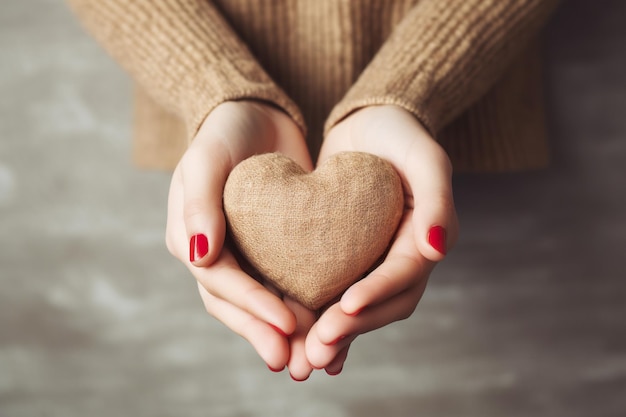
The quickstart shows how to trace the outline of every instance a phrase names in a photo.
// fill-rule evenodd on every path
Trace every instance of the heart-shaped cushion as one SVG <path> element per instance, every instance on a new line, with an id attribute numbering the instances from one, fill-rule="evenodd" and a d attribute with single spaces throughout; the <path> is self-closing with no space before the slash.
<path id="1" fill-rule="evenodd" d="M 239 250 L 254 268 L 281 291 L 313 310 L 319 309 L 341 294 L 352 284 L 361 278 L 384 254 L 402 217 L 404 201 L 401 180 L 391 164 L 371 154 L 356 152 L 344 152 L 332 156 L 314 171 L 309 173 L 289 158 L 276 153 L 257 155 L 238 164 L 230 174 L 225 185 L 223 202 L 230 234 Z"/>

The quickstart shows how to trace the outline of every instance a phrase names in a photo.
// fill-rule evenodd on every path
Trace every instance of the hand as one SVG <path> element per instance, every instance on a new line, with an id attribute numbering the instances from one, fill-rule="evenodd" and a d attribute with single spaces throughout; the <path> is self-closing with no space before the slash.
<path id="1" fill-rule="evenodd" d="M 305 379 L 313 371 L 304 354 L 304 339 L 315 318 L 313 313 L 291 300 L 283 300 L 276 290 L 244 272 L 230 249 L 224 245 L 226 225 L 222 207 L 223 188 L 230 172 L 239 162 L 255 154 L 270 152 L 281 152 L 309 170 L 313 168 L 303 135 L 295 123 L 284 113 L 268 105 L 250 101 L 222 103 L 210 113 L 176 168 L 172 178 L 169 195 L 166 240 L 169 251 L 186 265 L 198 282 L 199 291 L 207 311 L 235 332 L 248 340 L 271 370 L 282 370 L 287 364 L 294 379 Z"/>
<path id="2" fill-rule="evenodd" d="M 447 155 L 413 115 L 398 106 L 374 106 L 364 108 L 354 113 L 338 124 L 329 133 L 320 152 L 320 163 L 333 154 L 343 151 L 359 151 L 374 154 L 390 162 L 401 176 L 405 193 L 405 212 L 397 233 L 383 262 L 366 277 L 353 285 L 344 293 L 339 302 L 329 307 L 312 327 L 306 339 L 306 354 L 310 363 L 318 369 L 325 368 L 328 374 L 334 375 L 341 371 L 351 343 L 359 335 L 409 317 L 415 309 L 425 289 L 429 275 L 437 262 L 441 261 L 454 244 L 458 235 L 458 224 L 452 196 L 451 180 L 452 170 Z"/>

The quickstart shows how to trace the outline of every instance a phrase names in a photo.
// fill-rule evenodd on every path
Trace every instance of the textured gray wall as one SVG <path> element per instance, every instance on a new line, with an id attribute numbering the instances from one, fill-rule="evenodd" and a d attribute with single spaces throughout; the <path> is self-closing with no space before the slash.
<path id="1" fill-rule="evenodd" d="M 314 416 L 596 416 L 623 416 L 626 409 L 626 267 L 626 197 L 624 179 L 626 172 L 626 1 L 569 0 L 554 18 L 547 33 L 547 67 L 549 115 L 554 151 L 554 166 L 543 172 L 498 176 L 465 176 L 456 178 L 456 196 L 463 229 L 461 241 L 445 263 L 438 268 L 416 313 L 408 320 L 363 337 L 355 343 L 343 374 L 333 378 L 317 372 L 307 383 L 293 383 L 286 374 L 271 374 L 247 344 L 204 313 L 191 276 L 165 250 L 163 240 L 168 174 L 136 171 L 130 163 L 130 130 L 129 79 L 78 26 L 60 0 L 3 0 L 0 4 L 0 416 Z"/>

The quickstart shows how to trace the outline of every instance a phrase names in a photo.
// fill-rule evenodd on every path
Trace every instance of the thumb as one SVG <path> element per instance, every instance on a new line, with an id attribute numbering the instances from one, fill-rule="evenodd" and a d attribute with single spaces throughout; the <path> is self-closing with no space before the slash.
<path id="1" fill-rule="evenodd" d="M 458 222 L 451 195 L 449 196 L 435 195 L 431 196 L 423 195 L 414 196 L 416 202 L 412 220 L 414 225 L 416 244 L 419 251 L 423 256 L 431 261 L 436 262 L 443 260 L 456 241 L 458 236 Z"/>
<path id="2" fill-rule="evenodd" d="M 458 220 L 454 204 L 451 180 L 452 170 L 448 158 L 442 156 L 432 158 L 427 161 L 422 160 L 415 171 L 406 176 L 412 193 L 414 210 L 412 220 L 414 227 L 416 244 L 419 251 L 424 257 L 434 262 L 440 262 L 455 244 L 458 237 Z"/>
<path id="3" fill-rule="evenodd" d="M 183 188 L 183 211 L 185 226 L 189 243 L 189 260 L 194 266 L 203 267 L 211 265 L 218 257 L 224 243 L 226 226 L 222 205 L 222 197 L 224 185 L 231 168 L 230 159 L 223 148 L 208 149 L 204 146 L 192 144 L 181 161 L 181 172 Z"/>

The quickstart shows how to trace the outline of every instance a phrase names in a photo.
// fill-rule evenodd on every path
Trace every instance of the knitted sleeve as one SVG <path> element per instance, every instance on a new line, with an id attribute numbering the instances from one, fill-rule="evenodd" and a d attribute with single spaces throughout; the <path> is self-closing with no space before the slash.
<path id="1" fill-rule="evenodd" d="M 326 122 L 326 131 L 352 112 L 359 108 L 371 105 L 391 104 L 400 106 L 411 112 L 434 134 L 451 121 L 489 89 L 514 58 L 538 31 L 556 5 L 559 0 L 420 0 L 401 21 L 344 97 L 335 107 Z"/>
<path id="2" fill-rule="evenodd" d="M 204 119 L 213 108 L 224 101 L 242 99 L 257 99 L 272 103 L 285 111 L 304 129 L 303 119 L 298 108 L 269 77 L 211 2 L 207 0 L 67 0 L 86 28 L 157 102 L 183 119 L 189 135 L 193 136 Z"/>

